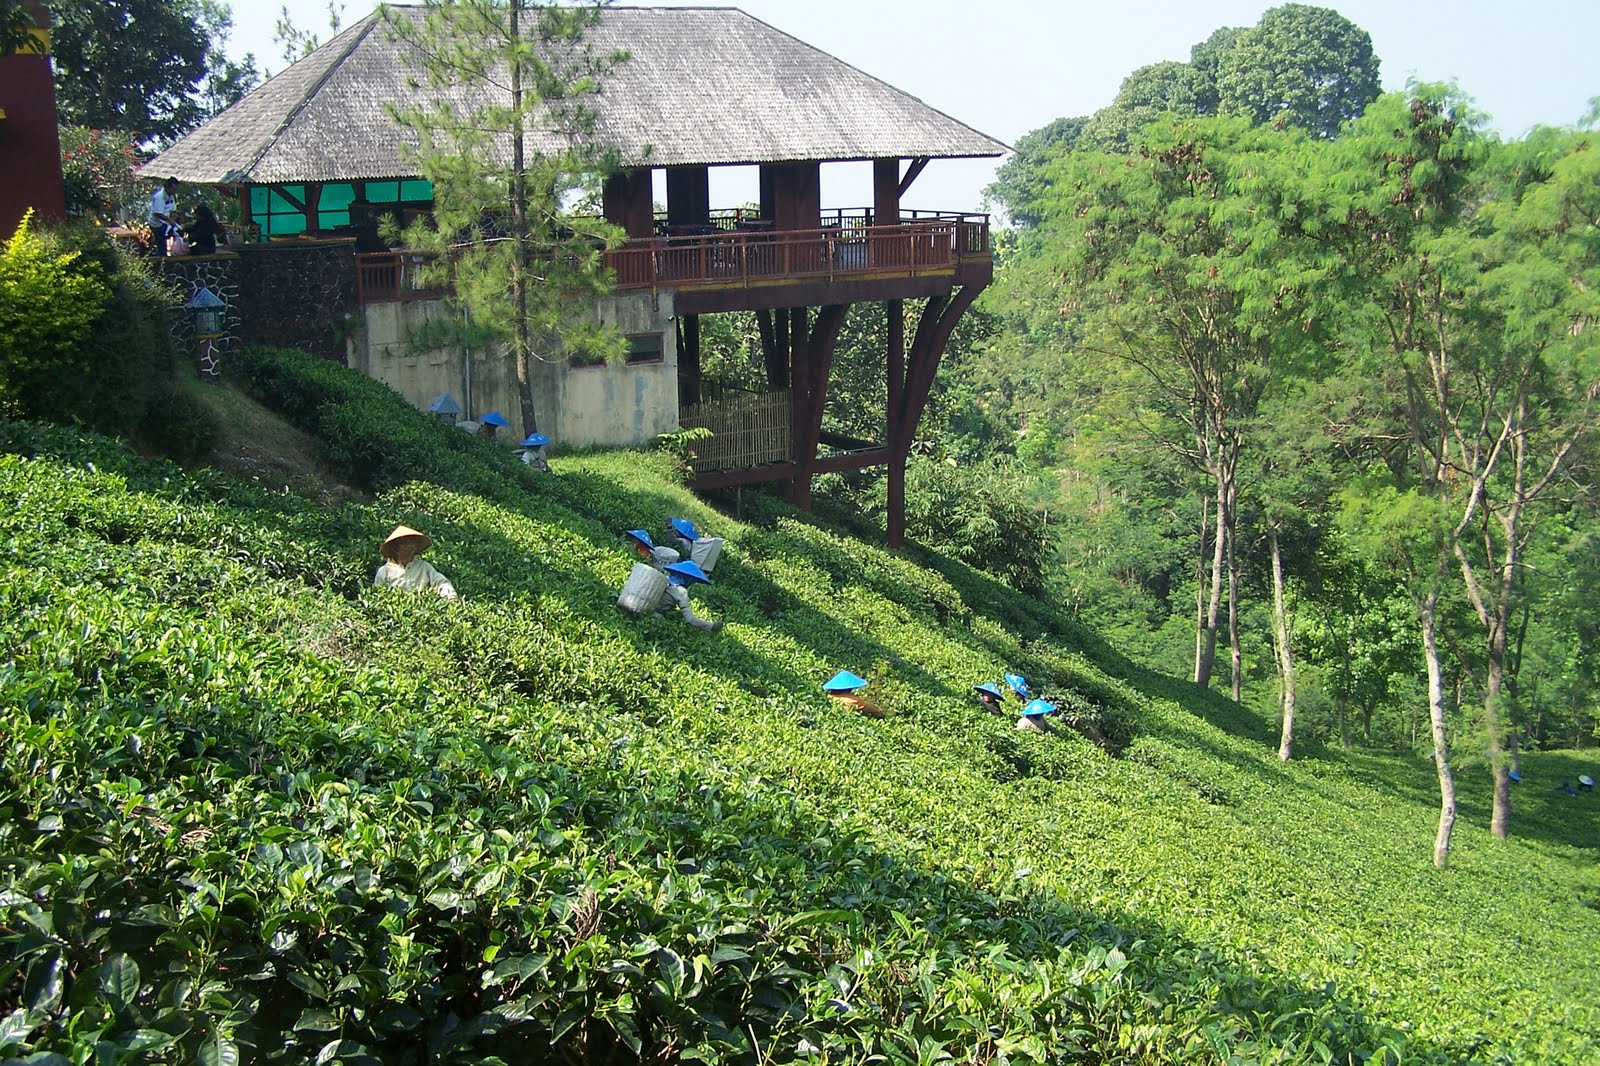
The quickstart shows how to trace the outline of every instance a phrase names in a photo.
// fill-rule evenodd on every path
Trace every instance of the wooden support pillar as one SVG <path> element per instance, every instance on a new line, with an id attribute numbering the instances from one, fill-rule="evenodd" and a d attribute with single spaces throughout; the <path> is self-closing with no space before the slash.
<path id="1" fill-rule="evenodd" d="M 755 312 L 766 375 L 767 386 L 770 391 L 779 391 L 790 387 L 789 373 L 790 353 L 788 343 L 788 320 L 786 311 L 780 310 L 775 318 L 772 310 L 760 309 Z"/>
<path id="2" fill-rule="evenodd" d="M 620 171 L 606 180 L 603 190 L 603 214 L 607 221 L 624 229 L 629 238 L 646 238 L 654 235 L 651 168 L 641 167 Z"/>
<path id="3" fill-rule="evenodd" d="M 904 536 L 904 511 L 903 482 L 905 462 L 928 397 L 940 359 L 954 327 L 984 287 L 984 283 L 965 285 L 952 296 L 930 298 L 922 313 L 906 364 L 904 380 L 898 399 L 890 404 L 890 484 L 889 543 L 891 547 L 901 547 Z M 901 490 L 897 510 L 893 496 L 896 483 Z"/>
<path id="4" fill-rule="evenodd" d="M 795 358 L 791 376 L 793 381 L 792 422 L 792 446 L 797 472 L 790 484 L 790 501 L 803 510 L 810 510 L 812 482 L 815 472 L 830 367 L 839 332 L 849 305 L 841 304 L 822 307 L 810 332 L 805 331 L 806 310 L 797 308 Z"/>
<path id="5" fill-rule="evenodd" d="M 700 403 L 702 399 L 701 392 L 701 352 L 699 315 L 688 315 L 677 319 L 679 405 L 683 406 Z"/>
<path id="6" fill-rule="evenodd" d="M 675 166 L 666 168 L 667 213 L 669 226 L 703 226 L 710 223 L 709 168 L 703 165 Z"/>
<path id="7" fill-rule="evenodd" d="M 305 187 L 305 197 L 304 206 L 306 222 L 306 232 L 313 237 L 320 236 L 320 210 L 319 205 L 322 188 L 321 183 L 307 183 Z"/>
<path id="8" fill-rule="evenodd" d="M 889 453 L 887 493 L 888 497 L 887 531 L 889 547 L 896 548 L 902 546 L 904 537 L 906 450 L 901 448 L 897 435 L 898 421 L 895 414 L 900 408 L 904 382 L 904 303 L 900 300 L 885 301 L 887 340 L 887 393 L 885 438 Z"/>
<path id="9" fill-rule="evenodd" d="M 820 162 L 787 164 L 763 164 L 761 168 L 761 204 L 763 216 L 773 220 L 775 231 L 813 230 L 819 226 L 821 213 Z"/>
<path id="10" fill-rule="evenodd" d="M 883 226 L 899 225 L 900 220 L 900 189 L 899 160 L 895 158 L 874 159 L 874 225 Z"/>

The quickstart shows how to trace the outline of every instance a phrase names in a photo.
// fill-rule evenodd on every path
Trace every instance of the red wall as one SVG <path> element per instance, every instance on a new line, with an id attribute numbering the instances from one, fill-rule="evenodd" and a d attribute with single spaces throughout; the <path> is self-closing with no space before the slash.
<path id="1" fill-rule="evenodd" d="M 64 190 L 60 162 L 60 146 L 51 67 L 48 56 L 28 53 L 0 57 L 0 108 L 6 116 L 0 123 L 0 241 L 11 236 L 26 210 L 33 207 L 37 219 L 59 219 L 65 216 Z"/>

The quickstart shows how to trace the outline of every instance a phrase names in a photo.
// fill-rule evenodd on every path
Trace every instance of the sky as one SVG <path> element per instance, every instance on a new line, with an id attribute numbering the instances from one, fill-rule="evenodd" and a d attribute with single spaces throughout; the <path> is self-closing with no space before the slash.
<path id="1" fill-rule="evenodd" d="M 733 6 L 919 98 L 931 106 L 1005 143 L 1063 116 L 1088 115 L 1111 102 L 1124 76 L 1144 65 L 1169 60 L 1188 61 L 1190 48 L 1222 26 L 1253 26 L 1273 3 L 1254 0 L 984 0 L 957 4 L 946 0 L 740 0 L 723 3 L 658 0 L 643 6 Z M 1600 91 L 1600 64 L 1595 61 L 1595 42 L 1600 39 L 1600 0 L 1441 0 L 1431 3 L 1390 0 L 1335 0 L 1320 6 L 1332 7 L 1371 35 L 1385 89 L 1401 89 L 1410 81 L 1456 81 L 1504 138 L 1518 138 L 1533 126 L 1577 124 Z M 255 54 L 258 67 L 277 73 L 288 65 L 271 35 L 284 6 L 295 25 L 328 39 L 328 0 L 235 0 L 229 55 Z M 979 211 L 999 160 L 934 160 L 905 195 L 906 208 Z M 864 206 L 871 202 L 870 163 L 823 166 L 824 207 Z M 712 168 L 712 206 L 733 206 L 755 198 L 754 168 Z M 373 11 L 376 0 L 343 0 L 342 22 L 346 27 Z"/>

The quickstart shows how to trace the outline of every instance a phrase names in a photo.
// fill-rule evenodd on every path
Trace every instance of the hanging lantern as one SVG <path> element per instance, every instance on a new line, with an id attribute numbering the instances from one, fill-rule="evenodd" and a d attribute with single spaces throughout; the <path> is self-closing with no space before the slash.
<path id="1" fill-rule="evenodd" d="M 184 306 L 191 313 L 195 337 L 220 337 L 225 331 L 225 321 L 226 303 L 207 287 L 201 287 Z"/>

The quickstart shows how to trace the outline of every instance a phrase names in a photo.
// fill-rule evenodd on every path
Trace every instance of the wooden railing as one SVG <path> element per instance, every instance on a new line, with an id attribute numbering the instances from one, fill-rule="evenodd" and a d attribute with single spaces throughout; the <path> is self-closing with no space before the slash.
<path id="1" fill-rule="evenodd" d="M 915 220 L 892 226 L 868 226 L 857 217 L 843 216 L 838 224 L 811 230 L 774 232 L 752 229 L 630 241 L 605 255 L 619 289 L 699 285 L 738 286 L 790 278 L 835 278 L 841 276 L 904 275 L 952 270 L 963 260 L 989 257 L 987 218 L 942 216 L 925 221 Z"/>
<path id="2" fill-rule="evenodd" d="M 363 304 L 439 299 L 446 294 L 446 289 L 436 285 L 424 284 L 418 275 L 418 268 L 434 258 L 433 254 L 411 251 L 392 251 L 356 254 L 358 303 Z"/>
<path id="3" fill-rule="evenodd" d="M 866 209 L 825 212 L 822 226 L 808 230 L 774 232 L 760 220 L 732 215 L 732 230 L 714 222 L 689 235 L 636 239 L 604 255 L 618 289 L 709 287 L 737 287 L 789 279 L 902 276 L 950 271 L 965 261 L 990 258 L 988 216 L 908 211 L 898 225 L 874 226 Z M 357 255 L 358 297 L 362 304 L 431 299 L 444 295 L 440 287 L 421 285 L 416 270 L 430 258 L 422 252 L 392 251 Z"/>

